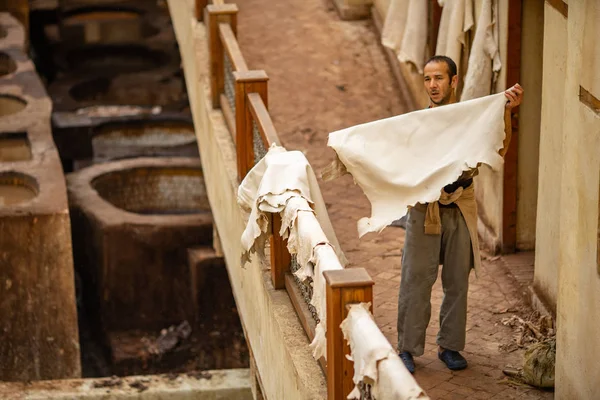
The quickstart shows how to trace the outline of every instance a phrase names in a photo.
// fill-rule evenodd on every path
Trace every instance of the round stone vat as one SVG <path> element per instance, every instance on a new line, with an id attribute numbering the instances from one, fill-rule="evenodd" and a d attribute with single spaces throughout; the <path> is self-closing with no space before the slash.
<path id="1" fill-rule="evenodd" d="M 140 18 L 140 13 L 135 10 L 119 7 L 120 8 L 110 7 L 85 7 L 69 11 L 63 17 L 62 23 L 67 26 L 72 25 L 79 25 L 91 22 L 116 21 L 126 21 Z"/>
<path id="2" fill-rule="evenodd" d="M 125 7 L 103 6 L 88 6 L 69 10 L 63 16 L 60 27 L 63 40 L 73 44 L 105 44 L 128 43 L 139 41 L 158 34 L 160 30 L 152 25 L 143 17 L 143 13 L 139 9 Z"/>
<path id="3" fill-rule="evenodd" d="M 135 120 L 123 122 L 113 122 L 100 125 L 94 129 L 92 143 L 94 162 L 145 156 L 156 156 L 160 157 L 173 156 L 198 157 L 198 151 L 194 128 L 191 122 L 180 120 Z"/>
<path id="4" fill-rule="evenodd" d="M 27 132 L 17 132 L 15 133 L 0 133 L 0 162 L 10 162 L 31 160 L 32 156 L 31 151 L 31 145 L 27 137 Z"/>
<path id="5" fill-rule="evenodd" d="M 11 115 L 19 112 L 23 110 L 27 105 L 26 101 L 16 96 L 3 94 L 0 97 L 0 117 Z"/>
<path id="6" fill-rule="evenodd" d="M 17 67 L 15 61 L 9 55 L 4 52 L 0 52 L 0 77 L 5 76 L 11 74 L 16 71 Z"/>
<path id="7" fill-rule="evenodd" d="M 162 67 L 168 64 L 169 58 L 167 54 L 162 51 L 153 49 L 140 45 L 103 45 L 99 44 L 75 49 L 69 51 L 66 56 L 66 62 L 68 70 L 75 70 L 91 72 L 104 72 L 108 71 L 112 73 L 121 72 L 140 72 Z"/>
<path id="8" fill-rule="evenodd" d="M 97 177 L 91 182 L 92 186 L 102 198 L 118 208 L 133 213 L 149 215 L 173 215 L 192 214 L 211 211 L 204 185 L 202 171 L 198 168 L 172 166 L 168 167 L 150 167 L 135 167 L 124 170 L 110 172 Z"/>
<path id="9" fill-rule="evenodd" d="M 8 206 L 18 204 L 25 203 L 37 197 L 39 190 L 38 182 L 31 176 L 17 172 L 10 172 L 0 172 L 0 206 Z"/>
<path id="10" fill-rule="evenodd" d="M 84 296 L 91 309 L 98 312 L 104 333 L 141 329 L 159 330 L 170 325 L 192 320 L 193 308 L 191 301 L 190 274 L 186 254 L 187 248 L 212 245 L 212 219 L 199 159 L 179 158 L 137 158 L 96 164 L 68 175 L 67 179 L 72 222 L 74 258 L 79 273 L 86 284 Z"/>

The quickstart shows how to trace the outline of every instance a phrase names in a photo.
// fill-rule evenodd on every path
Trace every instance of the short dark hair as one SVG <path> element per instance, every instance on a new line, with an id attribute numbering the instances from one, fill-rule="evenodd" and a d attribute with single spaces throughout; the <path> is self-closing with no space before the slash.
<path id="1" fill-rule="evenodd" d="M 448 73 L 451 81 L 453 77 L 457 75 L 457 67 L 455 62 L 450 58 L 446 56 L 440 55 L 436 55 L 432 57 L 424 64 L 426 65 L 430 63 L 438 63 L 442 62 L 446 64 L 448 69 Z"/>

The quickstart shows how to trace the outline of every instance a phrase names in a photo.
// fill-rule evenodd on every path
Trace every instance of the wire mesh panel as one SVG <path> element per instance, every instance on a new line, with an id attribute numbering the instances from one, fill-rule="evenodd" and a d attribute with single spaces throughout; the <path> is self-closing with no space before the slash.
<path id="1" fill-rule="evenodd" d="M 235 107 L 235 80 L 233 74 L 233 67 L 230 59 L 226 51 L 224 51 L 224 91 L 234 116 L 236 112 Z"/>
<path id="2" fill-rule="evenodd" d="M 306 282 L 303 282 L 293 274 L 293 278 L 300 290 L 303 298 L 306 303 L 311 314 L 317 325 L 320 321 L 320 320 L 315 307 L 310 304 L 313 292 L 312 283 L 312 278 L 308 278 Z M 290 269 L 292 273 L 293 273 L 300 269 L 300 266 L 297 262 L 297 258 L 295 254 L 291 254 L 291 260 Z"/>
<path id="3" fill-rule="evenodd" d="M 261 135 L 258 127 L 255 121 L 252 121 L 253 137 L 254 163 L 258 163 L 266 154 L 267 150 L 266 149 L 265 144 Z"/>

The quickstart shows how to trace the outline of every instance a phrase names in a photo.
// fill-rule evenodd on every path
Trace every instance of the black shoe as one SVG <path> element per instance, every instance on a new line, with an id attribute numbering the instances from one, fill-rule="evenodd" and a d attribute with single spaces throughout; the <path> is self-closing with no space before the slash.
<path id="1" fill-rule="evenodd" d="M 398 354 L 400 355 L 399 356 L 403 362 L 408 371 L 412 374 L 415 372 L 415 366 L 414 362 L 413 357 L 409 352 L 402 352 Z"/>
<path id="2" fill-rule="evenodd" d="M 441 352 L 438 352 L 438 356 L 441 361 L 443 361 L 450 370 L 461 370 L 467 368 L 467 361 L 459 352 L 445 349 Z"/>

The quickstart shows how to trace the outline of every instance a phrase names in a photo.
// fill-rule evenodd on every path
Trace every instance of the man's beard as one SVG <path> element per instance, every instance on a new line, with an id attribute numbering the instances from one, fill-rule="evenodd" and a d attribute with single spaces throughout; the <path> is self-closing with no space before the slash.
<path id="1" fill-rule="evenodd" d="M 431 102 L 438 106 L 440 105 L 444 105 L 448 104 L 452 96 L 452 90 L 449 90 L 447 94 L 438 102 L 435 101 L 430 97 Z"/>

